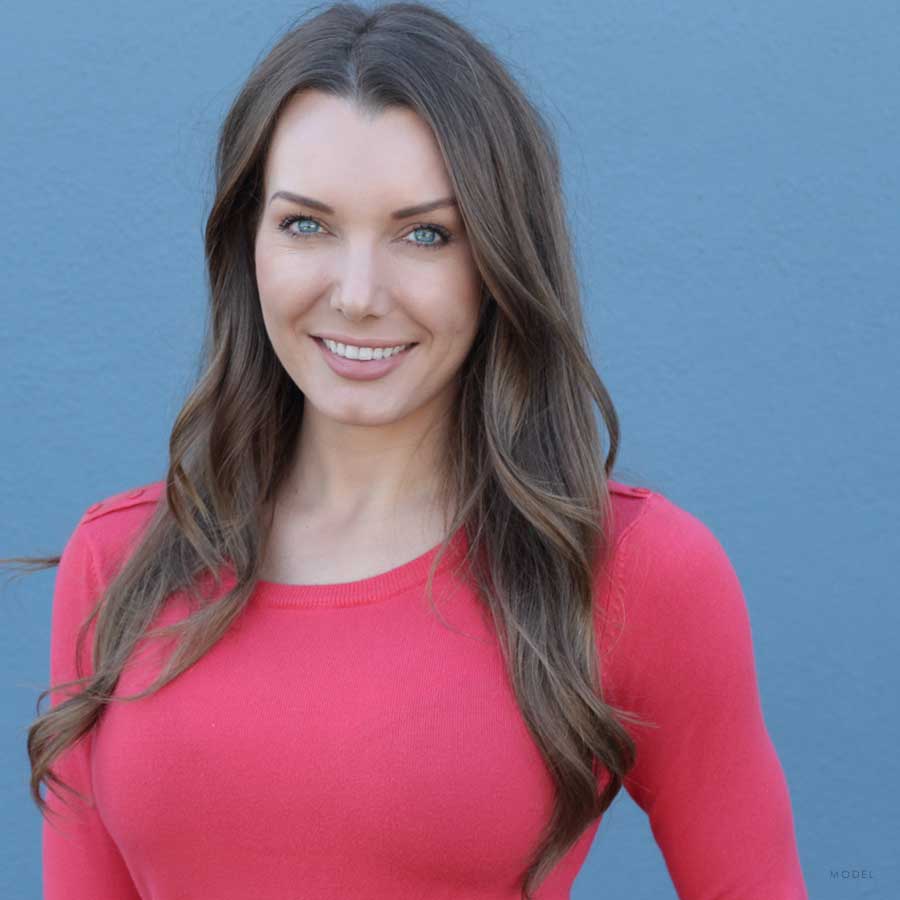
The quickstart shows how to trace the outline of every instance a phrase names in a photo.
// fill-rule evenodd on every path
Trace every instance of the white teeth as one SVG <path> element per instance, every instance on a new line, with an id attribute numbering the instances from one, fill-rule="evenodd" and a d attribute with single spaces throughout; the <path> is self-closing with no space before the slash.
<path id="1" fill-rule="evenodd" d="M 360 347 L 339 343 L 323 338 L 323 342 L 330 351 L 345 358 L 363 360 L 367 360 L 389 358 L 412 345 L 400 345 L 389 348 L 382 348 Z"/>

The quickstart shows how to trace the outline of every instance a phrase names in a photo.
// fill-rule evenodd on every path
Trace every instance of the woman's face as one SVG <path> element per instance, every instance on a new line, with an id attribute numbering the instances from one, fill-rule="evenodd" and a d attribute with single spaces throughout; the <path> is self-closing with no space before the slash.
<path id="1" fill-rule="evenodd" d="M 431 129 L 409 109 L 392 109 L 369 121 L 351 102 L 309 89 L 291 99 L 278 121 L 266 165 L 264 208 L 255 240 L 255 270 L 265 328 L 280 362 L 305 396 L 305 412 L 354 425 L 387 425 L 453 401 L 454 378 L 475 339 L 480 310 L 481 283 L 457 206 L 447 205 L 420 213 L 404 209 L 454 196 L 446 169 Z M 362 381 L 335 370 L 326 355 L 330 352 L 315 335 L 340 335 L 359 346 L 417 344 L 383 375 Z M 382 362 L 350 362 L 357 371 L 368 365 L 385 367 Z"/>

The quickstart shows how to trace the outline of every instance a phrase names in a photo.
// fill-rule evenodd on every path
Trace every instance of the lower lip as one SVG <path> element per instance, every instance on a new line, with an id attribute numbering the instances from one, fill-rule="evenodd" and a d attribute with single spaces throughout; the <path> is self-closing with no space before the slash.
<path id="1" fill-rule="evenodd" d="M 320 338 L 313 338 L 320 348 L 327 362 L 334 372 L 343 377 L 365 381 L 378 379 L 398 368 L 419 344 L 414 344 L 407 349 L 386 359 L 380 360 L 354 360 L 341 357 L 331 352 Z"/>

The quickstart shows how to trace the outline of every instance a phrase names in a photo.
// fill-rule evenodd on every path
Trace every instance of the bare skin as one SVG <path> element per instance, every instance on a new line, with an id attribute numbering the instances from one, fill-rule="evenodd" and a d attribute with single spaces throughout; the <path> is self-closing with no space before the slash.
<path id="1" fill-rule="evenodd" d="M 405 519 L 398 515 L 390 516 L 381 522 L 349 525 L 285 511 L 283 506 L 276 506 L 271 538 L 261 576 L 264 580 L 285 584 L 332 584 L 361 580 L 394 569 L 423 554 L 442 541 L 446 533 L 446 523 L 439 511 L 430 515 L 424 505 L 420 515 L 409 514 Z"/>
<path id="2" fill-rule="evenodd" d="M 256 274 L 264 323 L 275 353 L 306 399 L 302 425 L 286 483 L 275 500 L 272 537 L 262 570 L 264 580 L 301 584 L 353 581 L 396 567 L 433 547 L 445 537 L 446 513 L 435 500 L 438 472 L 446 453 L 448 413 L 456 399 L 456 376 L 476 336 L 481 300 L 481 281 L 457 206 L 451 205 L 396 219 L 393 211 L 455 195 L 432 130 L 412 110 L 392 109 L 371 120 L 348 101 L 308 90 L 292 99 L 280 117 L 266 165 L 266 205 L 255 240 Z M 345 334 L 364 346 L 367 339 L 419 343 L 408 359 L 388 376 L 370 381 L 355 381 L 334 373 L 311 335 L 326 332 Z M 282 191 L 313 198 L 333 207 L 333 214 L 272 194 Z M 450 232 L 448 240 L 432 224 Z"/>

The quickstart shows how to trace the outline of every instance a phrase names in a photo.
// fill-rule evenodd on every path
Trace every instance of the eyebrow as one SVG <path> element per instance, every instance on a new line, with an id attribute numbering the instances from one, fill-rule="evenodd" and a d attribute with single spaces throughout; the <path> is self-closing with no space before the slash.
<path id="1" fill-rule="evenodd" d="M 454 197 L 448 197 L 399 209 L 391 213 L 391 218 L 395 220 L 403 219 L 423 214 L 438 208 L 459 205 Z M 278 190 L 269 198 L 269 205 L 278 197 L 302 205 L 306 206 L 326 214 L 335 215 L 335 210 L 323 202 L 310 197 L 287 191 Z"/>

